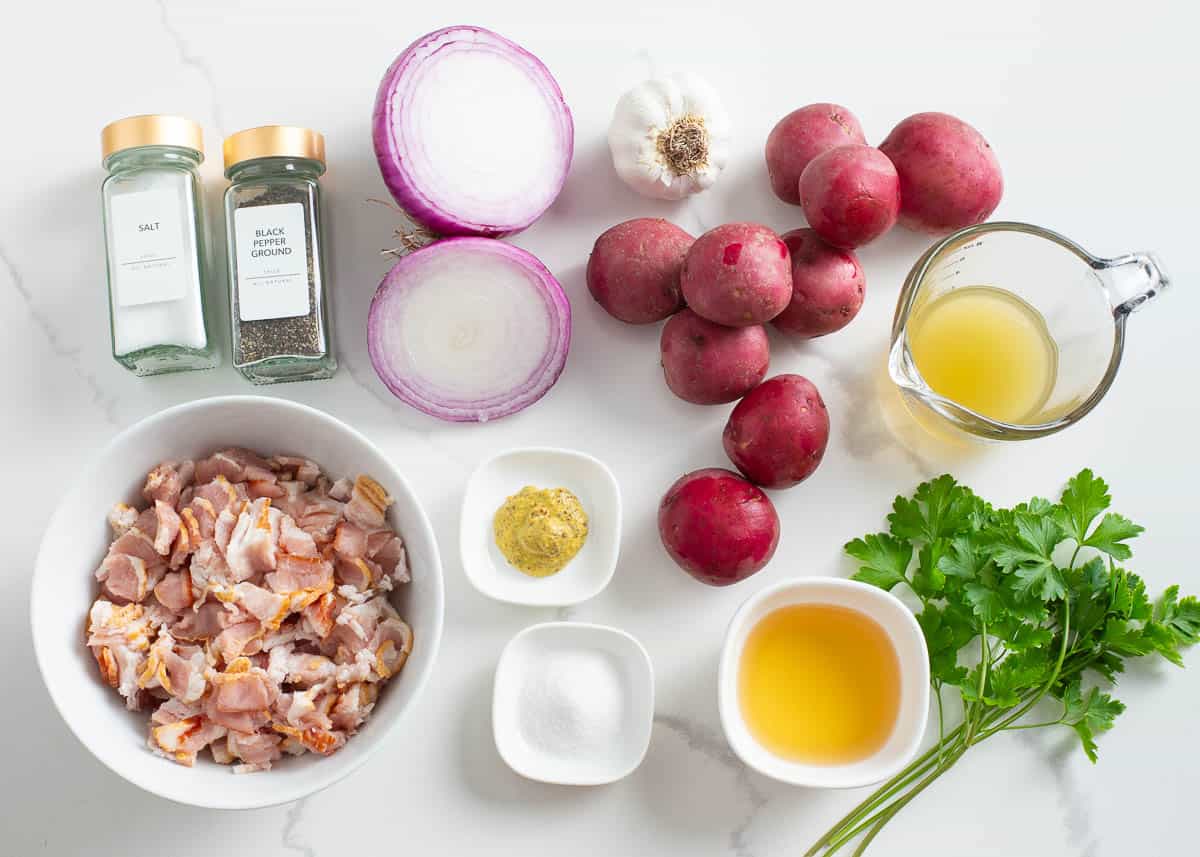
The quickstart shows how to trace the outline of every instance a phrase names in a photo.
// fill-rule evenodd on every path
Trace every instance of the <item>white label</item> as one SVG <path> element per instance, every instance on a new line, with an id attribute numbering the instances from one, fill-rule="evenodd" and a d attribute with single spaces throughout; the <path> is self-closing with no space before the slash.
<path id="1" fill-rule="evenodd" d="M 241 207 L 234 212 L 239 316 L 244 321 L 305 316 L 310 312 L 307 247 L 303 205 L 298 203 Z"/>
<path id="2" fill-rule="evenodd" d="M 113 248 L 113 278 L 116 285 L 118 304 L 125 307 L 180 299 L 185 295 L 190 281 L 191 260 L 185 257 L 180 195 L 175 189 L 159 189 L 119 194 L 110 199 L 110 226 Z"/>

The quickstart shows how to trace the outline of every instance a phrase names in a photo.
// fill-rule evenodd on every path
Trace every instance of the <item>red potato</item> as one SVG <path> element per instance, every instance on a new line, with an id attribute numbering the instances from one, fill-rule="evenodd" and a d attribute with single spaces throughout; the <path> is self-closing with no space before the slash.
<path id="1" fill-rule="evenodd" d="M 786 307 L 792 292 L 790 259 L 786 247 L 775 232 L 764 226 L 752 223 L 733 223 L 716 227 L 700 236 L 687 252 L 681 275 L 681 286 L 687 305 L 699 315 L 716 323 L 734 327 L 760 324 L 774 317 Z"/>
<path id="2" fill-rule="evenodd" d="M 799 183 L 801 201 L 808 224 L 827 242 L 837 247 L 848 249 L 863 245 L 885 233 L 895 224 L 901 206 L 900 183 L 895 167 L 881 151 L 866 145 L 852 144 L 827 151 L 813 160 L 805 169 Z"/>
<path id="3" fill-rule="evenodd" d="M 743 580 L 761 569 L 770 561 L 777 547 L 780 533 L 779 519 L 773 504 L 763 491 L 729 470 L 718 468 L 707 468 L 684 475 L 671 486 L 660 503 L 658 517 L 659 533 L 666 551 L 678 565 L 699 581 L 714 586 L 726 586 Z"/>
<path id="4" fill-rule="evenodd" d="M 853 251 L 833 247 L 822 240 L 813 229 L 794 229 L 781 237 L 789 249 L 792 263 L 793 293 L 788 307 L 770 323 L 781 332 L 804 339 L 819 337 L 841 329 L 855 317 L 863 304 L 865 292 L 865 274 Z"/>
<path id="5" fill-rule="evenodd" d="M 913 115 L 900 122 L 879 147 L 893 163 L 899 176 L 902 202 L 900 220 L 908 228 L 936 234 L 946 233 L 985 221 L 999 204 L 1003 191 L 1002 173 L 994 151 L 978 131 L 963 121 L 944 113 L 928 112 Z"/>
<path id="6" fill-rule="evenodd" d="M 660 342 L 661 360 L 667 385 L 678 396 L 688 402 L 705 405 L 728 403 L 737 399 L 760 383 L 765 376 L 769 363 L 769 339 L 762 325 L 737 328 L 726 327 L 706 320 L 688 308 L 671 317 L 663 329 Z"/>
<path id="7" fill-rule="evenodd" d="M 778 199 L 797 206 L 801 202 L 798 185 L 802 172 L 811 160 L 832 148 L 853 143 L 866 144 L 866 139 L 859 121 L 848 109 L 832 103 L 816 103 L 794 110 L 778 122 L 768 136 L 765 148 L 765 157 L 771 186 Z"/>
<path id="8" fill-rule="evenodd" d="M 684 256 L 696 239 L 676 225 L 660 218 L 637 218 L 611 227 L 597 239 L 587 264 L 586 283 L 593 298 L 614 318 L 632 324 L 644 324 L 659 321 L 680 310 L 684 305 L 679 281 Z"/>
<path id="9" fill-rule="evenodd" d="M 749 480 L 766 488 L 778 489 L 791 487 L 809 477 L 821 462 L 828 442 L 830 423 L 827 409 L 816 387 L 807 378 L 792 374 L 782 374 L 766 380 L 743 398 L 733 410 L 724 430 L 723 445 L 731 461 Z"/>

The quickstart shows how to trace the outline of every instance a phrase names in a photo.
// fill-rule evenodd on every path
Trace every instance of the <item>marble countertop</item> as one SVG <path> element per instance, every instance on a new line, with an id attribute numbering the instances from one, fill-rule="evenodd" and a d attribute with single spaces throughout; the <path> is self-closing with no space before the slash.
<path id="1" fill-rule="evenodd" d="M 947 2 L 879 5 L 615 0 L 580 9 L 531 3 L 410 4 L 354 1 L 197 2 L 26 3 L 5 22 L 0 68 L 7 83 L 0 205 L 0 341 L 5 564 L 0 571 L 0 651 L 5 652 L 0 853 L 16 855 L 335 855 L 373 853 L 579 855 L 591 854 L 796 855 L 864 794 L 793 789 L 745 770 L 721 735 L 715 697 L 717 658 L 725 626 L 736 607 L 761 586 L 795 575 L 850 572 L 839 551 L 844 540 L 879 527 L 893 495 L 947 469 L 999 503 L 1058 491 L 1065 477 L 1089 465 L 1111 482 L 1118 509 L 1147 526 L 1133 565 L 1157 589 L 1175 581 L 1200 590 L 1193 562 L 1196 506 L 1200 291 L 1196 243 L 1196 110 L 1195 13 L 1170 0 L 1123 4 L 1015 0 L 1000 7 Z M 117 430 L 169 405 L 211 395 L 257 392 L 230 369 L 139 380 L 110 360 L 99 206 L 99 129 L 111 119 L 139 112 L 178 112 L 204 122 L 211 157 L 204 169 L 213 202 L 223 187 L 216 151 L 223 134 L 275 121 L 310 126 L 326 133 L 336 332 L 342 369 L 334 380 L 261 390 L 319 407 L 358 427 L 398 461 L 428 510 L 443 548 L 448 604 L 439 668 L 417 706 L 366 767 L 331 789 L 293 805 L 241 813 L 203 812 L 149 796 L 106 771 L 65 729 L 37 677 L 28 632 L 28 583 L 40 533 L 64 485 Z M 1081 426 L 1052 438 L 952 457 L 889 418 L 880 363 L 899 282 L 928 239 L 898 229 L 861 252 L 869 288 L 862 315 L 840 335 L 799 347 L 774 340 L 772 370 L 806 374 L 823 392 L 835 426 L 824 465 L 806 484 L 775 496 L 785 530 L 774 562 L 750 581 L 721 591 L 698 585 L 672 565 L 657 541 L 654 509 L 664 489 L 685 470 L 725 464 L 719 434 L 728 409 L 690 407 L 667 393 L 658 368 L 657 329 L 618 325 L 589 300 L 582 275 L 589 248 L 602 228 L 636 215 L 663 215 L 696 232 L 728 220 L 759 220 L 782 231 L 801 224 L 799 212 L 773 200 L 760 153 L 768 129 L 790 108 L 821 99 L 851 106 L 876 143 L 904 115 L 931 108 L 961 115 L 984 131 L 1001 158 L 1008 188 L 997 217 L 1030 220 L 1064 232 L 1102 256 L 1153 248 L 1173 272 L 1175 290 L 1131 320 L 1125 363 L 1112 393 Z M 364 318 L 397 220 L 367 198 L 386 196 L 370 147 L 369 123 L 376 82 L 389 61 L 415 36 L 449 23 L 481 23 L 534 50 L 556 75 L 576 116 L 576 161 L 559 202 L 515 243 L 536 253 L 560 278 L 575 307 L 574 346 L 564 376 L 544 400 L 519 416 L 479 427 L 441 424 L 398 405 L 375 379 L 365 353 Z M 1130 705 L 1091 766 L 1064 732 L 992 740 L 908 808 L 873 846 L 871 854 L 1111 857 L 1189 851 L 1200 758 L 1194 736 L 1200 677 L 1162 664 L 1135 667 L 1118 690 Z M 525 625 L 558 617 L 611 623 L 634 633 L 649 649 L 657 673 L 657 710 L 650 753 L 632 777 L 605 788 L 561 788 L 525 781 L 507 769 L 491 743 L 491 677 L 501 646 Z M 626 533 L 617 577 L 601 596 L 569 610 L 523 608 L 491 602 L 469 587 L 456 554 L 458 505 L 467 474 L 489 453 L 527 444 L 572 445 L 606 460 L 623 486 Z M 716 189 L 682 204 L 653 203 L 629 193 L 612 173 L 604 135 L 615 98 L 654 69 L 692 68 L 718 85 L 736 122 L 735 156 Z"/>

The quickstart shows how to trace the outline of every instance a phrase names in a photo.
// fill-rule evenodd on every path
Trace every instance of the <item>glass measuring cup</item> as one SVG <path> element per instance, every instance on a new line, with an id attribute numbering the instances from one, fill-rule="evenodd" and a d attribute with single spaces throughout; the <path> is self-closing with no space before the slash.
<path id="1" fill-rule="evenodd" d="M 910 411 L 919 419 L 932 414 L 937 422 L 977 437 L 998 440 L 1022 440 L 1048 435 L 1079 421 L 1100 401 L 1112 384 L 1121 361 L 1127 317 L 1167 288 L 1169 280 L 1159 261 L 1150 253 L 1132 253 L 1108 259 L 1095 257 L 1062 235 L 1024 222 L 992 222 L 962 229 L 935 244 L 917 261 L 903 285 L 893 324 L 888 371 Z M 912 323 L 931 302 L 958 289 L 981 286 L 1018 299 L 1039 313 L 1056 354 L 1052 383 L 1043 404 L 1017 424 L 988 417 L 936 392 L 921 376 L 909 338 Z"/>

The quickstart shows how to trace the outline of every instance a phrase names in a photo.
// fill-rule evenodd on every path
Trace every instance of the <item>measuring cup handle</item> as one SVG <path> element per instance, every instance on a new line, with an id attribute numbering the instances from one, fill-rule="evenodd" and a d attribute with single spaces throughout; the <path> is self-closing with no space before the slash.
<path id="1" fill-rule="evenodd" d="M 1129 254 L 1109 259 L 1097 259 L 1093 265 L 1107 293 L 1115 315 L 1122 316 L 1132 313 L 1157 296 L 1169 286 L 1170 280 L 1160 260 L 1152 253 L 1142 252 Z"/>

